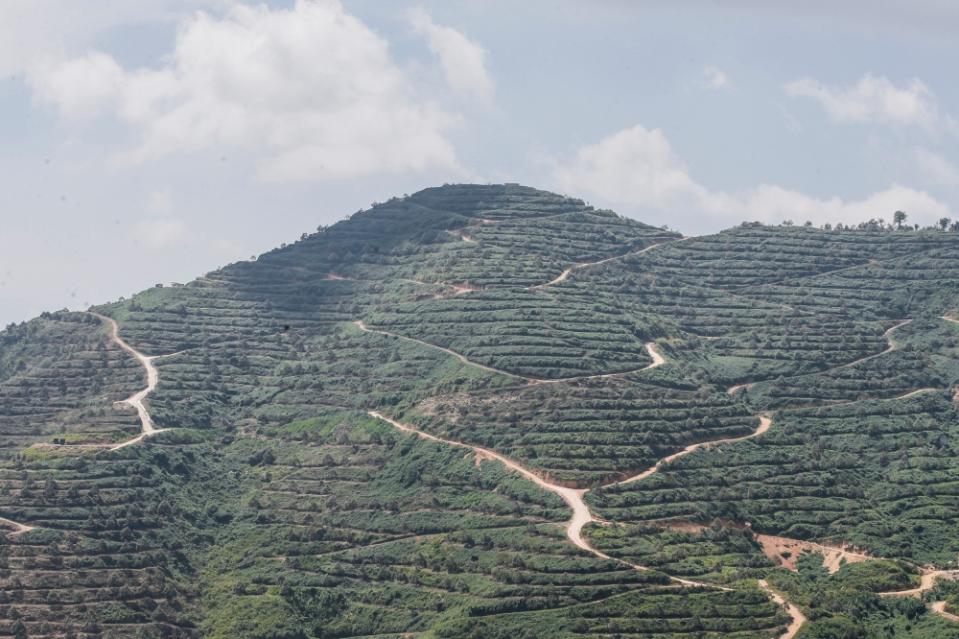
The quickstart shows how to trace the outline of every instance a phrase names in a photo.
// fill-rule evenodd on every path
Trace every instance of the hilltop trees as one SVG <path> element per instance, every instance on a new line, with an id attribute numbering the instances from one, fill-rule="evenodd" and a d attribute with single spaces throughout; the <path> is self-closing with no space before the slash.
<path id="1" fill-rule="evenodd" d="M 894 221 L 897 226 L 897 228 L 901 229 L 903 224 L 908 217 L 906 213 L 898 209 L 894 214 Z"/>

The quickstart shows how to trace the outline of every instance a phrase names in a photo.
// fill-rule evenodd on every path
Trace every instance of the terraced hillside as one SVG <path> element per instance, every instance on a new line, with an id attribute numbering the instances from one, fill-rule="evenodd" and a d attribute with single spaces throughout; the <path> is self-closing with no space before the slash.
<path id="1" fill-rule="evenodd" d="M 400 638 L 707 638 L 959 637 L 959 572 L 959 416 L 956 406 L 959 377 L 959 233 L 941 231 L 744 225 L 712 236 L 686 238 L 565 197 L 516 185 L 452 185 L 392 199 L 250 261 L 235 263 L 182 286 L 160 287 L 84 313 L 54 313 L 0 332 L 0 637 Z"/>

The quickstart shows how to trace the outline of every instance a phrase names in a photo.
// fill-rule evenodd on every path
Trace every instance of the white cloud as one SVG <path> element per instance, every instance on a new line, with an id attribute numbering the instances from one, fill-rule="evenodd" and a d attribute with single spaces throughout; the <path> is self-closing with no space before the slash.
<path id="1" fill-rule="evenodd" d="M 102 52 L 37 67 L 29 76 L 37 97 L 72 118 L 108 110 L 137 130 L 141 143 L 122 157 L 134 163 L 169 154 L 224 147 L 252 150 L 260 159 L 259 176 L 270 181 L 309 180 L 425 170 L 429 168 L 458 169 L 455 153 L 444 132 L 456 119 L 438 107 L 418 99 L 407 76 L 391 58 L 387 43 L 359 20 L 345 11 L 338 0 L 298 0 L 290 10 L 271 10 L 265 6 L 235 5 L 221 18 L 198 12 L 180 25 L 173 51 L 159 68 L 125 71 Z M 93 87 L 77 96 L 74 90 L 85 82 Z"/>
<path id="2" fill-rule="evenodd" d="M 494 91 L 494 83 L 486 67 L 486 53 L 482 47 L 457 30 L 450 27 L 436 24 L 424 8 L 416 8 L 409 13 L 410 21 L 416 31 L 427 37 L 432 53 L 438 57 L 443 68 L 447 84 L 460 95 L 477 98 L 487 103 L 491 102 Z"/>
<path id="3" fill-rule="evenodd" d="M 79 2 L 75 0 L 3 0 L 0 15 L 0 76 L 22 74 L 39 58 L 64 55 L 78 46 L 84 47 L 99 34 L 122 25 L 167 22 L 205 7 L 226 7 L 232 0 L 124 0 L 120 2 Z"/>
<path id="4" fill-rule="evenodd" d="M 31 83 L 36 98 L 44 102 L 56 104 L 59 110 L 64 116 L 72 118 L 86 118 L 99 114 L 111 104 L 119 93 L 125 80 L 125 73 L 118 63 L 110 56 L 97 52 L 92 52 L 84 56 L 59 62 L 45 61 L 37 64 L 31 76 Z"/>
<path id="5" fill-rule="evenodd" d="M 934 95 L 920 80 L 914 79 L 907 85 L 899 88 L 886 78 L 867 74 L 854 85 L 845 87 L 830 87 L 810 78 L 803 78 L 787 84 L 783 90 L 792 97 L 808 97 L 819 103 L 833 120 L 839 122 L 876 122 L 908 126 L 917 126 L 930 130 L 939 128 L 950 120 L 940 115 Z"/>
<path id="6" fill-rule="evenodd" d="M 666 207 L 697 193 L 701 189 L 690 177 L 663 133 L 656 129 L 648 130 L 638 125 L 614 134 L 595 144 L 582 147 L 571 164 L 556 166 L 553 178 L 565 191 L 576 192 L 583 189 L 618 202 L 638 202 L 658 207 Z"/>
<path id="7" fill-rule="evenodd" d="M 186 224 L 182 220 L 171 218 L 158 218 L 140 221 L 133 226 L 131 234 L 134 241 L 142 244 L 151 250 L 158 251 L 183 246 L 190 238 L 190 233 Z"/>
<path id="8" fill-rule="evenodd" d="M 729 85 L 729 79 L 727 74 L 721 69 L 711 65 L 706 65 L 703 71 L 708 87 L 715 89 L 726 89 Z"/>
<path id="9" fill-rule="evenodd" d="M 773 185 L 764 184 L 738 195 L 729 195 L 723 192 L 710 193 L 709 198 L 704 204 L 711 213 L 720 213 L 746 220 L 758 220 L 768 222 L 779 222 L 787 219 L 800 223 L 808 220 L 816 224 L 841 222 L 847 224 L 882 218 L 891 221 L 892 214 L 897 210 L 907 211 L 912 222 L 931 223 L 948 212 L 948 208 L 924 191 L 919 191 L 896 184 L 858 200 L 845 200 L 835 196 L 828 198 L 816 198 L 800 192 Z"/>
<path id="10" fill-rule="evenodd" d="M 929 182 L 936 184 L 950 186 L 959 186 L 959 167 L 952 163 L 941 155 L 923 148 L 915 148 L 914 153 L 916 163 L 920 171 Z"/>
<path id="11" fill-rule="evenodd" d="M 922 223 L 931 223 L 948 212 L 947 207 L 925 192 L 895 185 L 859 200 L 844 200 L 838 197 L 818 198 L 780 186 L 765 184 L 736 193 L 711 190 L 699 184 L 692 178 L 663 133 L 656 129 L 649 130 L 638 125 L 613 134 L 592 145 L 581 147 L 569 163 L 556 163 L 553 172 L 553 181 L 560 190 L 571 193 L 588 194 L 609 204 L 669 213 L 680 217 L 689 212 L 707 215 L 730 225 L 740 221 L 755 220 L 775 224 L 789 218 L 798 224 L 807 220 L 817 223 L 856 223 L 872 218 L 889 217 L 897 209 L 908 211 L 911 220 Z"/>

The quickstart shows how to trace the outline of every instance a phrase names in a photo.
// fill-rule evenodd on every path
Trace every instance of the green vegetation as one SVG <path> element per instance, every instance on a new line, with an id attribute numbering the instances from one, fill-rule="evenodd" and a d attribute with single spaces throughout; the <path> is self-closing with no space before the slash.
<path id="1" fill-rule="evenodd" d="M 444 393 L 422 401 L 411 413 L 426 431 L 500 451 L 553 479 L 569 485 L 595 486 L 645 470 L 667 455 L 692 443 L 745 435 L 756 429 L 757 420 L 743 405 L 724 393 L 709 393 L 680 382 L 657 370 L 637 373 L 621 378 L 584 381 L 573 385 L 545 384 L 519 386 L 509 390 L 495 389 L 465 393 Z"/>
<path id="2" fill-rule="evenodd" d="M 809 554 L 799 559 L 798 573 L 778 571 L 769 577 L 774 586 L 807 611 L 808 622 L 799 636 L 803 639 L 871 638 L 904 637 L 911 639 L 953 639 L 959 636 L 959 626 L 929 613 L 921 600 L 913 598 L 889 598 L 877 596 L 873 592 L 894 590 L 907 587 L 909 576 L 901 566 L 891 562 L 872 562 L 847 565 L 831 576 L 817 562 L 817 558 Z"/>
<path id="3" fill-rule="evenodd" d="M 250 261 L 235 263 L 182 286 L 155 288 L 96 310 L 117 319 L 123 339 L 154 360 L 161 381 L 145 401 L 156 427 L 167 430 L 115 451 L 142 429 L 136 410 L 119 402 L 146 387 L 144 369 L 92 314 L 60 312 L 5 329 L 0 339 L 0 636 L 342 639 L 349 637 L 499 638 L 618 637 L 775 639 L 791 618 L 756 582 L 762 578 L 809 617 L 798 638 L 959 637 L 959 625 L 929 611 L 932 600 L 959 612 L 959 585 L 946 579 L 914 598 L 878 594 L 918 587 L 924 565 L 953 569 L 959 550 L 959 447 L 959 324 L 944 318 L 959 309 L 959 232 L 872 224 L 834 229 L 749 224 L 711 236 L 688 238 L 594 209 L 577 200 L 516 185 L 454 185 L 393 199 Z M 816 553 L 765 555 L 755 533 L 857 548 L 873 558 L 826 569 Z M 559 486 L 580 488 L 595 520 L 585 524 L 580 548 L 566 536 L 571 503 Z M 554 484 L 549 491 L 469 447 L 495 450 Z M 445 441 L 426 441 L 369 415 L 375 410 Z"/>
<path id="4" fill-rule="evenodd" d="M 45 315 L 31 322 L 11 327 L 0 334 L 0 459 L 15 457 L 33 444 L 64 440 L 71 444 L 107 442 L 126 438 L 139 430 L 135 412 L 127 407 L 113 407 L 113 402 L 125 399 L 145 384 L 141 367 L 108 339 L 105 327 L 97 318 L 82 313 L 57 313 Z"/>

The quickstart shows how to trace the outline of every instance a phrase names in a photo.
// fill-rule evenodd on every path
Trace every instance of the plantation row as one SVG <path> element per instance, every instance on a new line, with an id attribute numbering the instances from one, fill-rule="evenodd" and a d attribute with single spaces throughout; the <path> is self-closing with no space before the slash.
<path id="1" fill-rule="evenodd" d="M 924 313 L 942 314 L 956 308 L 959 303 L 959 251 L 952 247 L 932 250 L 848 269 L 842 272 L 817 276 L 798 281 L 789 281 L 742 290 L 745 295 L 783 304 L 790 304 L 801 310 L 828 315 L 856 316 L 865 319 L 901 319 Z"/>
<path id="2" fill-rule="evenodd" d="M 653 337 L 642 320 L 596 298 L 590 305 L 547 291 L 489 290 L 463 296 L 381 308 L 369 316 L 371 326 L 451 349 L 477 362 L 514 374 L 537 379 L 558 379 L 586 375 L 635 370 L 652 363 L 643 344 Z"/>
<path id="3" fill-rule="evenodd" d="M 921 232 L 895 233 L 864 231 L 834 232 L 802 227 L 787 227 L 745 226 L 714 235 L 695 238 L 625 260 L 634 270 L 674 276 L 688 283 L 728 290 L 782 282 L 793 282 L 798 279 L 856 267 L 877 261 L 890 260 L 942 248 L 947 252 L 954 252 L 959 244 L 959 235 L 927 231 Z"/>
<path id="4" fill-rule="evenodd" d="M 556 637 L 588 635 L 610 622 L 627 634 L 660 629 L 668 637 L 692 637 L 701 628 L 738 628 L 748 637 L 773 637 L 783 617 L 759 594 L 709 592 L 676 594 L 662 573 L 636 571 L 616 562 L 595 559 L 569 545 L 559 524 L 568 516 L 562 502 L 492 462 L 483 462 L 462 450 L 400 434 L 382 422 L 347 410 L 328 411 L 314 424 L 272 432 L 269 440 L 238 440 L 226 449 L 225 462 L 240 470 L 246 488 L 232 506 L 233 517 L 223 534 L 227 541 L 211 549 L 201 581 L 203 607 L 210 611 L 200 629 L 208 637 L 230 637 L 268 631 L 284 637 L 343 637 L 431 632 L 438 636 L 506 636 L 526 614 L 541 620 L 531 628 L 549 627 Z M 643 610 L 622 619 L 623 600 L 642 592 Z M 293 444 L 308 430 L 310 443 Z"/>
<path id="5" fill-rule="evenodd" d="M 64 440 L 72 444 L 119 441 L 140 429 L 133 409 L 115 409 L 112 403 L 126 398 L 145 384 L 141 367 L 124 352 L 109 341 L 102 323 L 93 316 L 76 313 L 63 313 L 49 316 L 4 332 L 0 374 L 0 456 L 11 457 L 33 444 Z"/>
<path id="6" fill-rule="evenodd" d="M 705 393 L 693 388 L 670 388 L 670 380 L 660 377 L 658 386 L 652 382 L 652 376 L 640 373 L 632 377 L 573 384 L 527 386 L 507 392 L 494 388 L 487 391 L 441 395 L 427 400 L 415 407 L 414 417 L 425 431 L 499 451 L 539 471 L 542 476 L 569 485 L 595 485 L 632 475 L 653 465 L 661 458 L 692 443 L 745 435 L 756 429 L 757 420 L 743 405 L 724 393 Z"/>
<path id="7" fill-rule="evenodd" d="M 32 461 L 21 469 L 4 469 L 0 481 L 0 511 L 18 521 L 29 521 L 35 530 L 8 536 L 0 552 L 0 632 L 15 636 L 131 637 L 193 637 L 192 624 L 186 612 L 192 595 L 189 586 L 170 577 L 177 568 L 180 543 L 171 539 L 170 519 L 177 514 L 176 500 L 163 487 L 169 476 L 188 471 L 182 464 L 193 460 L 179 452 L 168 454 L 158 450 L 150 461 L 108 452 L 87 456 Z"/>
<path id="8" fill-rule="evenodd" d="M 157 427 L 171 430 L 119 451 L 81 445 L 123 440 L 140 431 L 135 411 L 111 406 L 145 386 L 143 367 L 109 340 L 104 324 L 89 314 L 56 314 L 0 332 L 0 516 L 33 529 L 9 526 L 0 549 L 0 636 L 175 637 L 314 639 L 421 634 L 427 637 L 631 637 L 772 639 L 781 635 L 790 617 L 755 583 L 762 577 L 809 616 L 804 637 L 902 636 L 914 639 L 959 636 L 919 602 L 898 602 L 874 594 L 916 585 L 915 563 L 947 564 L 959 552 L 955 389 L 959 375 L 959 326 L 940 318 L 959 308 L 954 233 L 745 226 L 709 237 L 687 238 L 587 207 L 583 202 L 515 185 L 455 185 L 394 199 L 253 260 L 234 264 L 183 286 L 157 287 L 98 310 L 118 320 L 123 338 L 155 360 L 161 381 L 146 401 Z M 493 450 L 562 485 L 591 488 L 585 498 L 601 523 L 587 524 L 584 537 L 603 554 L 652 569 L 644 572 L 575 547 L 563 533 L 570 509 L 558 496 L 467 450 L 402 434 L 367 411 L 381 411 L 435 436 Z M 888 559 L 823 571 L 821 558 L 766 555 L 752 532 L 854 545 Z M 772 428 L 744 441 L 702 447 L 634 483 L 615 485 L 692 445 L 751 436 L 771 409 Z M 731 588 L 679 587 L 669 576 Z M 947 584 L 932 596 L 955 600 Z"/>
<path id="9" fill-rule="evenodd" d="M 959 541 L 951 532 L 959 512 L 955 441 L 956 411 L 947 393 L 931 393 L 904 400 L 866 401 L 838 406 L 777 413 L 775 426 L 761 438 L 687 456 L 639 485 L 611 486 L 589 495 L 601 515 L 617 521 L 681 520 L 707 522 L 715 518 L 751 523 L 755 531 L 801 539 L 849 541 L 880 556 L 910 559 L 920 564 L 949 562 L 959 550 Z"/>

